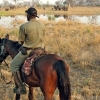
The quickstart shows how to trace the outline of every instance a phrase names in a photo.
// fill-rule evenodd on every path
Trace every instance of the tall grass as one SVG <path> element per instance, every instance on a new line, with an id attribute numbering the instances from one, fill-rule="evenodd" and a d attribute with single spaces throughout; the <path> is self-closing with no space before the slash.
<path id="1" fill-rule="evenodd" d="M 70 77 L 71 81 L 72 95 L 72 100 L 99 100 L 100 94 L 100 79 L 99 81 L 100 75 L 100 26 L 94 25 L 88 25 L 73 21 L 68 21 L 64 22 L 62 21 L 55 23 L 57 22 L 51 21 L 43 21 L 43 22 L 45 25 L 45 34 L 44 39 L 45 49 L 50 53 L 54 53 L 60 56 L 68 62 L 71 67 Z M 17 40 L 18 33 L 18 29 L 9 30 L 4 28 L 0 27 L 0 36 L 4 37 L 6 33 L 9 33 L 10 35 L 10 39 L 15 40 Z M 56 92 L 55 99 L 55 100 L 59 100 L 58 97 L 58 92 Z M 40 92 L 40 96 L 41 98 L 41 94 Z M 39 99 L 37 100 L 41 100 L 43 99 Z M 37 94 L 37 92 L 34 93 Z"/>
<path id="2" fill-rule="evenodd" d="M 65 22 L 61 21 L 57 23 L 51 21 L 49 22 L 42 22 L 45 24 L 46 28 L 44 40 L 45 46 L 48 52 L 53 53 L 55 53 L 68 60 L 72 63 L 81 67 L 94 66 L 95 66 L 95 62 L 98 63 L 99 63 L 100 55 L 99 51 L 100 49 L 100 27 L 95 25 L 88 25 L 82 24 L 78 22 L 69 21 Z M 10 30 L 0 27 L 0 36 L 3 37 L 6 33 L 10 34 L 11 39 L 17 40 L 18 33 L 19 31 L 18 29 L 14 29 Z"/>
<path id="3" fill-rule="evenodd" d="M 100 34 L 100 30 L 99 26 L 91 25 L 85 25 L 77 22 L 73 22 L 69 21 L 70 22 L 62 22 L 56 23 L 52 23 L 52 27 L 48 25 L 47 24 L 46 30 L 45 43 L 48 50 L 52 53 L 56 53 L 63 57 L 64 58 L 71 61 L 76 65 L 79 63 L 79 66 L 86 66 L 84 67 L 89 66 L 93 66 L 95 63 L 95 59 L 97 62 L 97 57 L 99 61 L 100 56 L 99 58 L 99 47 L 100 39 L 99 41 Z"/>

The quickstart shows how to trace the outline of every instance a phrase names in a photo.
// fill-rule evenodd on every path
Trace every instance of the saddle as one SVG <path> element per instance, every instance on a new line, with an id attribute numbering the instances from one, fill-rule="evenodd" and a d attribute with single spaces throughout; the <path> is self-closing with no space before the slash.
<path id="1" fill-rule="evenodd" d="M 32 63 L 33 65 L 35 61 L 40 57 L 48 53 L 42 48 L 40 47 L 37 48 L 35 48 L 30 52 L 29 56 L 25 61 L 22 67 L 22 72 L 27 76 L 31 74 L 32 67 Z"/>

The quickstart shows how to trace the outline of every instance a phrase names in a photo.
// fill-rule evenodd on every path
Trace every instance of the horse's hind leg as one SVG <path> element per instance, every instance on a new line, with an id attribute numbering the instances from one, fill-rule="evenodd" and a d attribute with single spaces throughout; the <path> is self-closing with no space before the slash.
<path id="1" fill-rule="evenodd" d="M 44 96 L 44 100 L 52 100 L 54 92 L 56 88 L 56 83 L 57 83 L 56 80 L 54 76 L 52 77 L 50 75 L 49 77 L 44 77 L 44 79 L 43 80 L 41 80 L 40 87 L 42 91 Z M 51 77 L 51 78 L 50 77 Z"/>
<path id="2" fill-rule="evenodd" d="M 49 89 L 51 88 L 49 87 L 54 88 L 50 86 L 51 87 L 47 86 L 46 87 L 42 87 L 41 89 L 43 93 L 44 97 L 44 100 L 52 100 L 54 91 L 55 90 L 55 86 L 54 89 Z"/>

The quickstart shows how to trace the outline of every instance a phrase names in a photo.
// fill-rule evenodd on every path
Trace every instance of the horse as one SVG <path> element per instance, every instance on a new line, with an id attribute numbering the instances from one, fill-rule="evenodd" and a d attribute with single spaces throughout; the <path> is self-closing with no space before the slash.
<path id="1" fill-rule="evenodd" d="M 37 59 L 32 66 L 33 66 L 32 72 L 31 75 L 27 76 L 24 77 L 24 82 L 29 86 L 29 90 L 28 99 L 30 100 L 34 100 L 34 98 L 33 91 L 34 87 L 40 87 L 41 90 L 43 94 L 44 98 L 44 100 L 52 100 L 55 89 L 58 88 L 59 92 L 59 96 L 60 100 L 71 100 L 71 89 L 69 75 L 69 66 L 66 61 L 65 62 L 62 58 L 55 54 L 46 54 L 42 56 Z M 19 41 L 14 41 L 9 39 L 9 35 L 5 36 L 7 37 L 1 38 L 0 39 L 0 63 L 1 63 L 6 59 L 9 54 L 13 60 L 14 56 L 15 57 L 18 52 L 18 51 L 21 46 L 22 45 L 17 42 Z M 15 100 L 20 100 L 20 94 L 16 94 Z"/>

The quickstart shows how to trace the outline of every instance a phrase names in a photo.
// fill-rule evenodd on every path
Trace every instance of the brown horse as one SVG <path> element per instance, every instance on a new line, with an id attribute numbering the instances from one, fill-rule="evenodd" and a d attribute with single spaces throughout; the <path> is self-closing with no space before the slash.
<path id="1" fill-rule="evenodd" d="M 28 94 L 29 100 L 33 100 L 34 99 L 33 92 L 33 87 L 40 87 L 41 91 L 42 91 L 44 96 L 44 100 L 54 100 L 52 99 L 55 89 L 58 87 L 59 92 L 60 100 L 71 100 L 71 94 L 70 83 L 69 76 L 68 71 L 69 73 L 69 67 L 67 63 L 61 58 L 58 56 L 54 54 L 47 54 L 39 58 L 35 61 L 33 66 L 32 73 L 30 76 L 25 77 L 25 81 L 24 81 L 28 86 L 29 84 L 29 96 Z M 18 42 L 14 41 L 8 39 L 9 36 L 7 34 L 6 38 L 4 38 L 0 39 L 0 63 L 5 60 L 8 55 L 10 55 L 12 58 L 13 59 L 16 55 L 18 53 L 18 49 L 19 49 L 21 45 Z M 14 99 L 19 100 L 20 100 L 20 94 L 16 94 L 16 98 Z"/>

